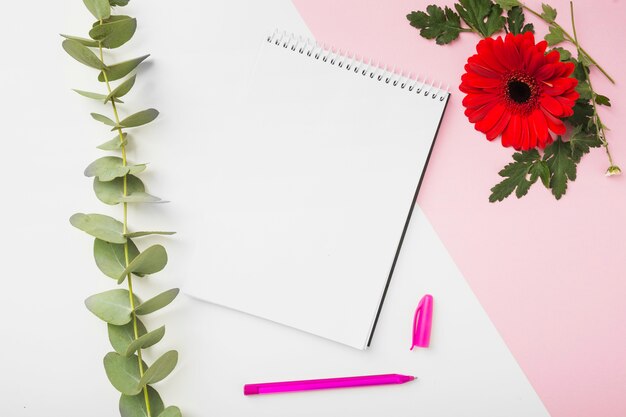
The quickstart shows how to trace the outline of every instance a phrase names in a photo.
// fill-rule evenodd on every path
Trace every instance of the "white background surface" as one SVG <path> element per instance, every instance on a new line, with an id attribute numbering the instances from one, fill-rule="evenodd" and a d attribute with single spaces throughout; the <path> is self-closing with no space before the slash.
<path id="1" fill-rule="evenodd" d="M 181 359 L 175 373 L 157 386 L 167 404 L 177 404 L 186 416 L 319 416 L 352 415 L 375 416 L 396 414 L 433 416 L 543 416 L 547 413 L 421 212 L 416 210 L 371 350 L 362 352 L 239 313 L 180 297 L 171 307 L 145 320 L 151 329 L 165 323 L 167 330 L 164 340 L 147 354 L 148 363 L 166 349 L 178 348 Z M 85 165 L 102 154 L 93 147 L 110 137 L 107 129 L 90 120 L 89 111 L 108 111 L 68 90 L 72 88 L 96 89 L 95 73 L 64 56 L 57 33 L 85 34 L 92 19 L 79 0 L 56 2 L 11 2 L 4 5 L 5 17 L 0 29 L 4 45 L 0 74 L 2 81 L 3 161 L 0 165 L 3 192 L 2 289 L 0 293 L 0 405 L 4 415 L 38 417 L 43 415 L 109 417 L 117 414 L 117 393 L 108 383 L 100 360 L 109 349 L 105 326 L 85 309 L 81 300 L 93 293 L 113 288 L 114 282 L 98 273 L 91 256 L 91 239 L 70 227 L 67 218 L 76 211 L 119 214 L 120 207 L 103 207 L 91 193 L 91 181 L 81 176 Z M 132 111 L 154 106 L 163 112 L 158 122 L 137 132 L 138 148 L 130 148 L 131 160 L 151 163 L 144 177 L 150 192 L 172 201 L 167 205 L 130 210 L 132 228 L 156 227 L 180 232 L 165 243 L 170 252 L 170 263 L 164 272 L 136 285 L 143 298 L 180 283 L 188 275 L 202 274 L 201 268 L 188 268 L 187 258 L 204 233 L 194 228 L 203 204 L 201 193 L 203 144 L 241 120 L 231 97 L 253 53 L 249 40 L 277 26 L 309 36 L 305 25 L 289 1 L 173 2 L 133 0 L 126 12 L 139 18 L 139 30 L 131 46 L 123 49 L 125 58 L 151 51 L 153 58 L 139 75 L 137 86 L 126 101 Z M 399 386 L 246 398 L 240 393 L 245 382 L 323 377 L 390 372 L 418 375 L 419 381 Z M 420 296 L 427 291 L 435 296 L 435 315 L 431 349 L 409 352 L 411 313 Z"/>

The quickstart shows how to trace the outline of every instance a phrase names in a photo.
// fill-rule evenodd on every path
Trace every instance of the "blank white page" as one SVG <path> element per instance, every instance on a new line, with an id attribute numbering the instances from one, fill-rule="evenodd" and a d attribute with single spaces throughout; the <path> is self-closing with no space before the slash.
<path id="1" fill-rule="evenodd" d="M 222 138 L 212 138 L 207 155 L 203 192 L 207 194 L 203 230 L 205 237 L 195 263 L 204 265 L 202 273 L 188 282 L 185 291 L 192 296 L 274 321 L 360 349 L 367 347 L 408 215 L 448 98 L 448 92 L 403 79 L 392 85 L 398 76 L 357 63 L 345 58 L 322 60 L 329 52 L 306 54 L 312 46 L 299 51 L 302 44 L 291 39 L 286 47 L 265 40 L 240 103 L 240 123 Z"/>

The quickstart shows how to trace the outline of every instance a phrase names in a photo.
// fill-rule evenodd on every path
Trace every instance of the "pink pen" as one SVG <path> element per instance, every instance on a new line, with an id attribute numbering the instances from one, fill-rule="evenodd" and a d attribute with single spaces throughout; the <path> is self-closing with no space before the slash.
<path id="1" fill-rule="evenodd" d="M 376 375 L 320 379 L 268 383 L 250 384 L 244 385 L 244 395 L 249 395 L 301 391 L 342 388 L 379 385 L 398 384 L 402 384 L 414 380 L 416 377 L 397 374 L 384 374 L 380 375 Z"/>

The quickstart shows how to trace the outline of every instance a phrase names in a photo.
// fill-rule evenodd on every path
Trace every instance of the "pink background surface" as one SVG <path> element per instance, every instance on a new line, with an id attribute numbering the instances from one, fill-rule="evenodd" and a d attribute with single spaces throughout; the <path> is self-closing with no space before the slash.
<path id="1" fill-rule="evenodd" d="M 553 417 L 626 417 L 626 244 L 626 177 L 604 177 L 608 162 L 603 150 L 593 150 L 579 165 L 578 179 L 570 185 L 566 195 L 559 203 L 538 183 L 521 201 L 513 197 L 500 204 L 488 203 L 489 190 L 499 179 L 497 172 L 508 162 L 513 151 L 502 147 L 497 140 L 491 144 L 464 118 L 458 86 L 466 59 L 472 54 L 479 39 L 475 34 L 462 34 L 458 41 L 443 47 L 421 38 L 404 17 L 412 10 L 422 10 L 433 1 L 379 0 L 294 0 L 295 5 L 318 40 L 410 72 L 424 74 L 450 85 L 452 95 L 420 197 L 419 202 L 477 296 Z M 594 88 L 612 99 L 613 108 L 601 108 L 601 116 L 610 129 L 608 136 L 614 158 L 626 170 L 626 130 L 620 122 L 626 115 L 626 91 L 623 78 L 626 57 L 622 43 L 626 38 L 626 5 L 619 1 L 580 1 L 575 2 L 578 34 L 583 45 L 617 81 L 613 87 L 597 72 L 592 72 Z M 560 13 L 558 21 L 569 30 L 569 2 L 551 1 Z M 527 15 L 527 20 L 534 22 L 538 38 L 548 32 L 545 24 Z M 529 0 L 528 4 L 535 10 L 541 10 L 540 2 Z M 440 5 L 452 5 L 453 1 L 439 1 Z"/>

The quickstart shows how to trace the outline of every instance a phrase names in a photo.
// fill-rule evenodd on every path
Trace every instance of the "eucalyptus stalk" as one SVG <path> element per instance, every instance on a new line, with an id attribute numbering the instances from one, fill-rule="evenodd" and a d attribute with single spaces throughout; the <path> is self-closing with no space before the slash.
<path id="1" fill-rule="evenodd" d="M 125 131 L 151 123 L 160 113 L 152 108 L 134 113 L 124 118 L 120 117 L 123 97 L 131 91 L 137 79 L 136 70 L 149 55 L 114 64 L 106 63 L 103 50 L 119 48 L 132 38 L 137 28 L 137 19 L 124 15 L 112 15 L 112 7 L 124 7 L 130 0 L 82 0 L 96 20 L 89 31 L 89 38 L 64 35 L 63 48 L 72 58 L 99 72 L 98 79 L 105 87 L 104 93 L 75 90 L 79 95 L 101 102 L 112 114 L 112 118 L 101 113 L 90 113 L 93 119 L 109 127 L 116 134 L 113 138 L 99 145 L 99 149 L 116 153 L 99 158 L 86 167 L 84 174 L 93 179 L 93 189 L 97 198 L 107 205 L 122 205 L 122 221 L 103 214 L 75 214 L 69 219 L 72 225 L 95 238 L 93 249 L 96 264 L 104 275 L 115 280 L 120 287 L 88 297 L 85 301 L 86 307 L 97 317 L 107 323 L 108 337 L 114 351 L 107 353 L 103 361 L 106 374 L 114 388 L 120 392 L 119 409 L 122 417 L 178 417 L 182 415 L 178 407 L 173 406 L 165 407 L 159 393 L 151 386 L 167 377 L 174 369 L 178 360 L 178 352 L 170 349 L 149 365 L 144 361 L 142 351 L 160 342 L 165 333 L 164 325 L 149 332 L 139 317 L 152 313 L 170 304 L 180 292 L 176 287 L 142 302 L 133 288 L 133 280 L 159 272 L 167 265 L 167 253 L 164 247 L 158 244 L 140 250 L 133 240 L 150 235 L 170 235 L 174 232 L 154 231 L 129 231 L 128 206 L 132 204 L 147 204 L 164 202 L 159 198 L 147 193 L 143 182 L 137 175 L 146 170 L 146 164 L 129 163 L 126 145 L 131 138 Z"/>

